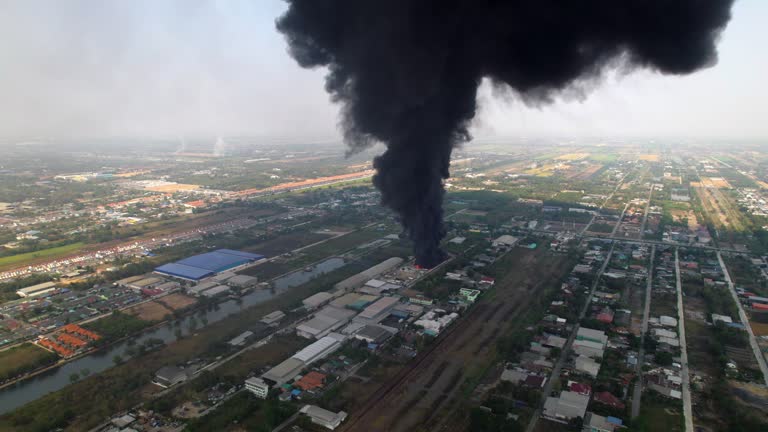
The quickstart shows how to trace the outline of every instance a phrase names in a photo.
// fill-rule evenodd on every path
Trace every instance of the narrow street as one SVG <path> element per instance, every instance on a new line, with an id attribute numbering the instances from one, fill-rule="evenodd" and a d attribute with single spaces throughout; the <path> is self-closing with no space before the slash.
<path id="1" fill-rule="evenodd" d="M 739 300 L 729 273 L 723 259 L 720 251 L 717 251 L 717 255 L 720 265 L 723 270 L 725 279 L 732 297 L 738 308 L 739 312 L 739 317 L 749 335 L 749 341 L 761 371 L 762 372 L 765 385 L 768 386 L 768 366 L 758 344 L 755 336 L 743 307 Z"/>
<path id="2" fill-rule="evenodd" d="M 533 432 L 542 413 L 544 403 L 552 391 L 553 381 L 559 379 L 561 370 L 570 352 L 577 333 L 579 328 L 579 323 L 585 316 L 602 275 L 610 262 L 616 244 L 614 241 L 600 269 L 596 274 L 595 279 L 588 296 L 578 318 L 577 322 L 564 346 L 558 359 L 542 391 L 543 397 L 539 406 L 534 413 L 526 429 L 526 432 Z"/>
<path id="3" fill-rule="evenodd" d="M 648 331 L 648 324 L 650 312 L 651 297 L 653 281 L 653 277 L 655 254 L 656 249 L 654 244 L 651 250 L 650 259 L 648 269 L 648 275 L 646 281 L 646 285 L 643 316 L 641 331 L 641 339 L 637 365 L 636 366 L 636 372 L 639 378 L 633 389 L 632 406 L 631 418 L 636 418 L 640 412 L 642 392 L 643 388 L 642 369 L 645 360 L 644 358 L 645 352 L 644 348 L 645 344 L 645 338 Z"/>

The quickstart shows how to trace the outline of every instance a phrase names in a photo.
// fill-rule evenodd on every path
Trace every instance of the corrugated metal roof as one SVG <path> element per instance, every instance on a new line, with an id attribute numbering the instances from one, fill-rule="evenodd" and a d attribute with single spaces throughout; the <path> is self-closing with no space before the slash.
<path id="1" fill-rule="evenodd" d="M 362 312 L 359 315 L 360 317 L 365 318 L 372 318 L 392 307 L 399 302 L 399 297 L 383 297 L 369 306 Z"/>
<path id="2" fill-rule="evenodd" d="M 156 268 L 156 272 L 186 279 L 194 280 L 198 280 L 214 274 L 214 272 L 210 270 L 177 263 L 169 263 Z"/>

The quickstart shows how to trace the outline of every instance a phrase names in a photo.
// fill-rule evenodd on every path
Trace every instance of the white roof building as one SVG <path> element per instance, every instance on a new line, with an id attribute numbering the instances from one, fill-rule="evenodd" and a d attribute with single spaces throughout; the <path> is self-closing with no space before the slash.
<path id="1" fill-rule="evenodd" d="M 296 353 L 292 357 L 301 361 L 306 365 L 308 365 L 329 355 L 338 349 L 346 338 L 345 336 L 338 333 L 331 333 L 327 336 L 323 337 Z"/>
<path id="2" fill-rule="evenodd" d="M 347 412 L 342 411 L 335 413 L 313 405 L 306 405 L 299 410 L 303 414 L 307 415 L 313 423 L 320 425 L 328 429 L 333 430 L 337 428 L 347 417 Z"/>
<path id="3" fill-rule="evenodd" d="M 543 415 L 548 418 L 567 421 L 574 418 L 580 417 L 584 417 L 589 400 L 589 396 L 583 395 L 575 392 L 567 391 L 563 391 L 559 397 L 547 397 L 544 407 Z"/>
<path id="4" fill-rule="evenodd" d="M 303 323 L 296 327 L 297 335 L 311 339 L 319 339 L 347 324 L 356 313 L 352 310 L 342 309 L 331 306 L 327 306 L 317 312 L 313 318 Z"/>
<path id="5" fill-rule="evenodd" d="M 307 309 L 315 309 L 329 302 L 334 296 L 327 292 L 320 292 L 303 300 L 302 303 Z"/>
<path id="6" fill-rule="evenodd" d="M 502 235 L 494 240 L 493 239 L 492 245 L 493 247 L 506 246 L 514 246 L 519 240 L 519 238 L 509 235 Z"/>

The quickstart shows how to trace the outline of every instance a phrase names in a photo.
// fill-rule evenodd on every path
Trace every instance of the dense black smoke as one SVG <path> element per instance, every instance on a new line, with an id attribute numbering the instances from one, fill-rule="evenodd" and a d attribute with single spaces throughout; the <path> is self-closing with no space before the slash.
<path id="1" fill-rule="evenodd" d="M 334 100 L 343 104 L 342 124 L 346 140 L 353 151 L 380 140 L 388 149 L 373 162 L 377 172 L 373 182 L 382 193 L 382 203 L 396 211 L 414 244 L 417 264 L 431 268 L 445 257 L 438 244 L 445 234 L 442 215 L 443 180 L 449 177 L 449 162 L 453 147 L 470 139 L 467 128 L 476 112 L 476 91 L 483 77 L 510 87 L 526 103 L 539 104 L 548 102 L 562 90 L 595 80 L 607 67 L 643 67 L 667 74 L 687 74 L 716 63 L 715 42 L 729 19 L 733 0 L 317 0 L 288 0 L 289 8 L 276 25 L 286 37 L 292 55 L 302 67 L 328 66 L 326 88 Z"/>

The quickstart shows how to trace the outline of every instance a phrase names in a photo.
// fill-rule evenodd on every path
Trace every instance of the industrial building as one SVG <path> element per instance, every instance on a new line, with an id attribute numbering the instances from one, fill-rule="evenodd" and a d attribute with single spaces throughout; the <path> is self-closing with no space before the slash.
<path id="1" fill-rule="evenodd" d="M 232 339 L 228 342 L 229 345 L 234 346 L 242 346 L 247 340 L 249 338 L 255 334 L 251 331 L 245 331 L 236 337 Z"/>
<path id="2" fill-rule="evenodd" d="M 388 271 L 400 265 L 403 261 L 403 259 L 398 257 L 392 257 L 364 271 L 354 275 L 334 285 L 335 290 L 351 291 L 363 286 L 368 281 L 375 278 L 383 273 Z"/>
<path id="3" fill-rule="evenodd" d="M 139 290 L 147 288 L 152 288 L 166 282 L 164 279 L 157 277 L 145 277 L 127 284 L 127 287 Z"/>
<path id="4" fill-rule="evenodd" d="M 333 430 L 340 426 L 347 416 L 346 412 L 342 411 L 335 413 L 313 405 L 306 405 L 299 410 L 303 414 L 307 415 L 313 423 L 320 425 L 328 429 Z"/>
<path id="5" fill-rule="evenodd" d="M 291 357 L 271 369 L 263 374 L 261 378 L 274 382 L 277 387 L 289 381 L 298 375 L 305 366 L 304 362 L 293 357 Z"/>
<path id="6" fill-rule="evenodd" d="M 158 370 L 155 375 L 154 383 L 162 387 L 167 388 L 187 380 L 189 375 L 185 369 L 174 366 L 165 366 Z"/>
<path id="7" fill-rule="evenodd" d="M 237 275 L 227 279 L 226 283 L 231 286 L 243 289 L 250 288 L 254 286 L 258 283 L 258 278 L 246 275 Z"/>
<path id="8" fill-rule="evenodd" d="M 567 391 L 563 391 L 559 397 L 547 397 L 544 405 L 543 416 L 552 420 L 557 421 L 562 423 L 566 423 L 572 419 L 579 417 L 584 418 L 585 413 L 589 402 L 589 396 L 583 395 L 575 392 Z"/>
<path id="9" fill-rule="evenodd" d="M 388 316 L 389 316 L 392 310 L 399 302 L 400 298 L 398 297 L 383 297 L 378 300 L 363 310 L 359 315 L 353 319 L 357 322 L 362 322 L 368 324 L 374 324 L 379 322 Z"/>
<path id="10" fill-rule="evenodd" d="M 230 287 L 229 287 L 225 285 L 219 285 L 217 286 L 209 289 L 202 292 L 201 295 L 207 297 L 213 297 L 230 291 Z"/>
<path id="11" fill-rule="evenodd" d="M 156 268 L 155 272 L 169 276 L 186 280 L 196 281 L 248 264 L 261 260 L 264 256 L 251 253 L 226 249 L 220 249 L 215 251 L 193 256 L 187 258 L 176 262 L 163 265 Z"/>
<path id="12" fill-rule="evenodd" d="M 56 283 L 52 282 L 45 282 L 28 287 L 17 290 L 16 294 L 23 298 L 30 297 L 34 297 L 46 294 L 55 290 L 56 288 Z"/>
<path id="13" fill-rule="evenodd" d="M 331 306 L 327 306 L 317 312 L 312 319 L 297 326 L 296 329 L 297 335 L 311 339 L 318 339 L 323 337 L 347 324 L 356 313 L 350 310 L 341 309 Z"/>
<path id="14" fill-rule="evenodd" d="M 309 365 L 314 362 L 322 359 L 339 349 L 346 338 L 345 336 L 338 333 L 330 333 L 329 335 L 321 338 L 298 352 L 294 355 L 292 357 L 303 362 L 305 365 Z"/>
<path id="15" fill-rule="evenodd" d="M 260 321 L 262 323 L 269 326 L 274 326 L 278 324 L 280 320 L 281 320 L 285 317 L 285 313 L 279 310 L 270 313 L 264 316 Z"/>
<path id="16" fill-rule="evenodd" d="M 195 295 L 200 295 L 204 291 L 221 285 L 219 283 L 211 280 L 212 281 L 205 281 L 187 289 L 188 293 Z"/>
<path id="17" fill-rule="evenodd" d="M 362 340 L 370 344 L 380 344 L 390 338 L 393 334 L 389 331 L 381 326 L 365 325 L 360 330 L 356 332 L 354 337 L 357 339 Z"/>
<path id="18" fill-rule="evenodd" d="M 270 387 L 263 379 L 256 377 L 251 377 L 245 381 L 245 388 L 256 396 L 262 399 L 266 399 L 269 393 Z"/>
<path id="19" fill-rule="evenodd" d="M 327 292 L 319 292 L 303 300 L 302 303 L 307 310 L 311 310 L 316 309 L 324 305 L 330 301 L 334 296 Z"/>

